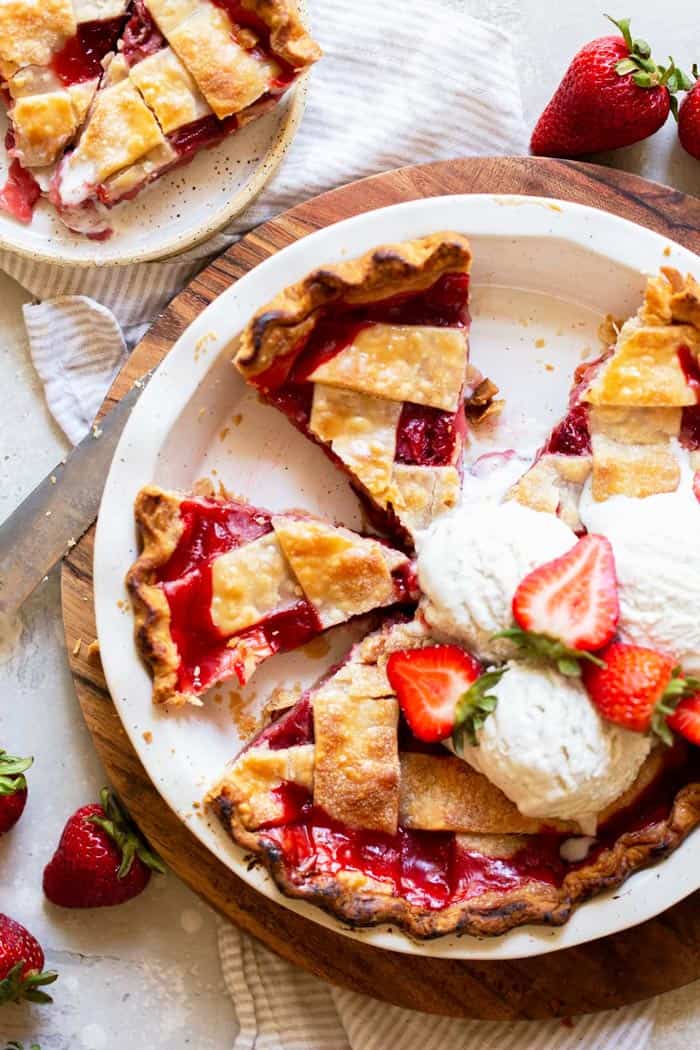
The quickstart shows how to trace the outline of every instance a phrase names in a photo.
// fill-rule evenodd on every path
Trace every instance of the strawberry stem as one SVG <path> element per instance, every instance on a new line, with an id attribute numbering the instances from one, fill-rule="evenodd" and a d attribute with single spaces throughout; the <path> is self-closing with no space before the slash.
<path id="1" fill-rule="evenodd" d="M 29 769 L 33 762 L 33 757 L 23 758 L 10 755 L 0 748 L 0 796 L 9 796 L 27 788 L 26 780 L 23 774 Z"/>
<path id="2" fill-rule="evenodd" d="M 500 680 L 507 669 L 506 667 L 482 674 L 458 700 L 455 711 L 455 723 L 452 735 L 452 744 L 458 754 L 462 753 L 465 741 L 471 746 L 478 746 L 477 732 L 497 706 L 497 696 L 488 693 Z"/>
<path id="3" fill-rule="evenodd" d="M 163 874 L 166 868 L 159 856 L 149 847 L 136 826 L 108 787 L 104 787 L 99 794 L 105 816 L 95 814 L 85 819 L 101 828 L 116 844 L 121 854 L 121 862 L 117 874 L 120 879 L 125 877 L 131 869 L 135 856 L 153 871 Z"/>
<path id="4" fill-rule="evenodd" d="M 627 57 L 620 60 L 616 65 L 616 73 L 620 76 L 630 75 L 635 84 L 640 88 L 649 89 L 661 86 L 666 88 L 669 94 L 670 107 L 676 119 L 678 106 L 675 97 L 676 92 L 689 90 L 691 83 L 690 78 L 676 66 L 674 60 L 669 56 L 669 66 L 657 65 L 651 56 L 651 48 L 648 42 L 642 38 L 632 38 L 629 17 L 617 20 L 606 14 L 605 17 L 621 32 L 629 53 Z"/>
<path id="5" fill-rule="evenodd" d="M 57 979 L 58 973 L 54 971 L 43 971 L 31 970 L 23 975 L 26 964 L 26 960 L 19 960 L 0 982 L 0 1006 L 9 1002 L 19 1003 L 24 1000 L 35 1003 L 49 1003 L 53 1001 L 50 995 L 41 990 L 42 987 L 52 983 Z"/>
<path id="6" fill-rule="evenodd" d="M 539 662 L 554 663 L 561 674 L 568 677 L 581 677 L 580 661 L 585 660 L 603 668 L 606 664 L 598 657 L 587 651 L 569 647 L 559 640 L 544 634 L 524 630 L 515 626 L 497 633 L 493 638 L 506 638 L 514 642 L 522 651 L 524 655 Z"/>

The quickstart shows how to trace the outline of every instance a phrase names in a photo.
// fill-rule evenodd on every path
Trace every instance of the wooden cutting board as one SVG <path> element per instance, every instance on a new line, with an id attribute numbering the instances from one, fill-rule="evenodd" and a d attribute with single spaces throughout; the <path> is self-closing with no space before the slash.
<path id="1" fill-rule="evenodd" d="M 112 781 L 143 830 L 177 874 L 216 909 L 281 956 L 330 981 L 405 1007 L 446 1015 L 494 1019 L 543 1018 L 609 1009 L 673 989 L 700 977 L 700 892 L 660 916 L 635 928 L 581 947 L 522 961 L 467 962 L 410 956 L 385 951 L 345 938 L 264 898 L 217 861 L 164 803 L 140 763 L 122 727 L 99 667 L 88 659 L 86 643 L 95 638 L 92 586 L 93 530 L 87 532 L 63 565 L 62 596 L 66 642 L 77 695 L 97 748 Z M 469 192 L 541 195 L 575 201 L 607 210 L 648 227 L 700 254 L 700 201 L 626 173 L 592 165 L 530 158 L 477 158 L 405 168 L 357 182 L 304 203 L 254 231 L 208 267 L 170 304 L 135 350 L 107 396 L 103 411 L 118 400 L 144 372 L 160 362 L 185 328 L 218 295 L 252 267 L 286 245 L 319 228 L 364 211 L 416 198 Z"/>

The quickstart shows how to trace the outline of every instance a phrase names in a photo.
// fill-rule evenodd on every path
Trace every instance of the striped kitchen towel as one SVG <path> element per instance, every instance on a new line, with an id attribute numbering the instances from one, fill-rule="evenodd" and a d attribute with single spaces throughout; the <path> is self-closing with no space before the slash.
<path id="1" fill-rule="evenodd" d="M 418 1050 L 642 1050 L 649 1045 L 656 1011 L 655 1001 L 618 1010 L 571 1019 L 566 1024 L 560 1020 L 504 1022 L 462 1020 L 435 1016 L 390 1006 L 351 991 L 326 984 L 287 963 L 227 923 L 219 923 L 219 944 L 225 981 L 234 1002 L 239 1028 L 232 1050 Z"/>
<path id="2" fill-rule="evenodd" d="M 510 38 L 499 29 L 456 10 L 454 0 L 432 0 L 429 6 L 398 0 L 308 0 L 311 25 L 325 52 L 310 76 L 306 110 L 300 130 L 283 163 L 260 198 L 221 235 L 173 260 L 136 266 L 86 270 L 39 263 L 0 251 L 0 267 L 44 303 L 25 307 L 31 354 L 45 386 L 48 405 L 72 442 L 85 433 L 95 407 L 125 352 L 117 329 L 106 321 L 105 308 L 111 311 L 131 346 L 166 303 L 202 266 L 248 230 L 302 200 L 355 179 L 398 166 L 459 156 L 523 153 L 527 147 L 519 87 Z M 90 299 L 102 305 L 94 310 L 95 339 L 90 330 Z M 71 337 L 54 338 L 59 325 Z"/>

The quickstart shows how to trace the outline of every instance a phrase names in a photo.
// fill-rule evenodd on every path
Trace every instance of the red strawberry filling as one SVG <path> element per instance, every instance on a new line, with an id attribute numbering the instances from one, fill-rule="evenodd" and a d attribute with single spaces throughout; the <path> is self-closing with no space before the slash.
<path id="1" fill-rule="evenodd" d="M 213 594 L 212 563 L 217 556 L 256 540 L 272 531 L 271 516 L 268 512 L 236 501 L 223 502 L 205 498 L 192 498 L 181 501 L 180 515 L 184 528 L 176 548 L 166 564 L 159 569 L 157 579 L 167 599 L 170 613 L 170 632 L 179 653 L 178 685 L 179 691 L 199 693 L 234 672 L 241 682 L 246 680 L 245 666 L 239 651 L 229 645 L 233 637 L 262 658 L 299 647 L 322 631 L 323 627 L 313 606 L 303 597 L 291 607 L 271 614 L 252 626 L 234 635 L 222 633 L 212 620 L 211 607 Z M 407 563 L 399 566 L 392 573 L 396 603 L 410 602 L 415 594 L 414 570 Z"/>
<path id="2" fill-rule="evenodd" d="M 34 208 L 41 195 L 41 190 L 36 180 L 30 171 L 22 167 L 17 159 L 13 159 L 10 166 L 8 175 L 5 185 L 0 191 L 0 210 L 6 211 L 19 221 L 28 224 L 32 218 Z"/>
<path id="3" fill-rule="evenodd" d="M 158 575 L 170 608 L 170 631 L 179 651 L 178 687 L 184 691 L 202 691 L 233 671 L 243 680 L 244 674 L 239 655 L 227 645 L 231 636 L 222 634 L 211 618 L 212 584 L 212 562 L 216 556 L 253 541 L 272 531 L 270 514 L 237 502 L 223 503 L 205 499 L 191 499 L 182 501 L 180 509 L 184 530 L 175 550 Z M 299 646 L 321 631 L 322 627 L 312 606 L 304 598 L 291 608 L 273 615 L 236 636 L 270 655 Z"/>
<path id="4" fill-rule="evenodd" d="M 546 453 L 556 453 L 575 456 L 591 454 L 591 441 L 589 425 L 589 406 L 581 399 L 600 367 L 613 351 L 608 350 L 593 361 L 585 362 L 577 368 L 574 374 L 574 380 L 569 399 L 569 412 L 553 429 L 546 443 L 537 455 L 541 456 Z"/>
<path id="5" fill-rule="evenodd" d="M 95 79 L 103 74 L 102 59 L 115 48 L 124 20 L 123 16 L 118 18 L 81 23 L 78 27 L 77 34 L 68 40 L 61 50 L 54 55 L 51 62 L 51 67 L 65 86 Z"/>
<path id="6" fill-rule="evenodd" d="M 677 790 L 696 775 L 697 757 L 691 754 L 654 781 L 633 806 L 617 813 L 600 831 L 585 861 L 565 862 L 559 852 L 565 835 L 548 833 L 530 837 L 529 845 L 506 857 L 490 857 L 461 845 L 459 837 L 453 832 L 419 831 L 400 827 L 394 836 L 342 825 L 314 803 L 308 789 L 286 781 L 274 791 L 277 798 L 283 802 L 283 814 L 275 823 L 264 826 L 265 837 L 280 850 L 290 879 L 349 870 L 390 883 L 392 892 L 421 907 L 438 910 L 490 891 L 514 890 L 533 882 L 560 886 L 565 876 L 590 861 L 625 832 L 642 830 L 668 817 Z M 267 744 L 273 750 L 314 742 L 313 711 L 309 692 L 295 706 L 265 728 L 248 746 Z M 402 750 L 425 750 L 427 746 L 412 737 L 405 722 L 401 725 Z M 432 753 L 448 755 L 439 745 Z"/>
<path id="7" fill-rule="evenodd" d="M 425 291 L 417 294 L 404 294 L 359 307 L 334 304 L 316 324 L 309 338 L 299 344 L 283 358 L 278 358 L 270 368 L 255 378 L 254 383 L 264 391 L 266 399 L 286 415 L 293 424 L 312 440 L 317 440 L 309 428 L 313 398 L 313 384 L 308 377 L 321 365 L 350 345 L 361 330 L 377 323 L 467 328 L 470 322 L 468 307 L 469 277 L 465 274 L 445 274 Z M 467 421 L 461 409 L 455 413 L 405 401 L 397 428 L 395 462 L 422 466 L 440 466 L 459 462 Z M 368 499 L 368 512 L 374 524 L 390 532 L 402 532 L 390 511 L 381 511 Z M 343 462 L 323 443 L 324 452 L 342 469 L 346 469 Z"/>

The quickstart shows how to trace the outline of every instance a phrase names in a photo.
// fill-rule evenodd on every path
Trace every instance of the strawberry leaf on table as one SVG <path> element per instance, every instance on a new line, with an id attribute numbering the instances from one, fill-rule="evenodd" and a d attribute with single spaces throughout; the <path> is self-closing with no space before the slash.
<path id="1" fill-rule="evenodd" d="M 0 796 L 7 796 L 27 788 L 26 780 L 23 775 L 31 766 L 34 758 L 12 756 L 0 748 Z"/>
<path id="2" fill-rule="evenodd" d="M 604 667 L 604 662 L 592 653 L 584 650 L 569 647 L 557 639 L 541 634 L 524 630 L 519 627 L 512 627 L 499 632 L 493 638 L 505 638 L 514 642 L 521 650 L 523 655 L 538 661 L 554 664 L 562 675 L 569 677 L 581 677 L 581 661 L 587 661 L 600 667 Z"/>
<path id="3" fill-rule="evenodd" d="M 498 698 L 490 692 L 498 683 L 507 669 L 505 667 L 482 674 L 470 687 L 458 701 L 455 713 L 455 724 L 452 734 L 452 743 L 456 753 L 462 753 L 466 741 L 471 746 L 478 746 L 477 732 L 484 724 L 489 715 L 495 710 Z"/>
<path id="4" fill-rule="evenodd" d="M 51 996 L 42 989 L 56 980 L 59 975 L 53 971 L 43 971 L 44 961 L 44 953 L 38 941 L 27 929 L 18 922 L 6 915 L 0 913 L 0 1006 L 11 1002 L 18 1003 L 24 1000 L 39 1004 L 51 1002 Z"/>
<path id="5" fill-rule="evenodd" d="M 88 821 L 100 827 L 115 843 L 121 852 L 122 858 L 117 874 L 118 878 L 122 879 L 126 877 L 131 869 L 135 858 L 138 857 L 148 868 L 161 874 L 165 873 L 165 868 L 159 856 L 149 848 L 131 820 L 110 789 L 105 786 L 100 793 L 101 804 L 105 815 L 94 814 L 86 817 Z"/>

